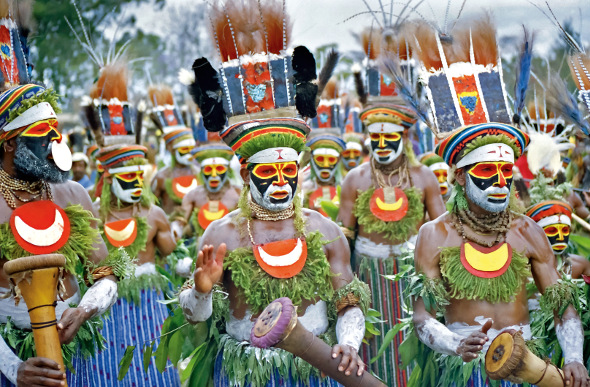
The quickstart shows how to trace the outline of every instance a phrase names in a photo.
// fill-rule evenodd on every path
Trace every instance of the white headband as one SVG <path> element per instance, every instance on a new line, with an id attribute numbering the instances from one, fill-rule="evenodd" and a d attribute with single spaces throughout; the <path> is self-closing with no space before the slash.
<path id="1" fill-rule="evenodd" d="M 193 146 L 193 148 L 196 144 L 195 140 L 191 138 L 187 138 L 187 139 L 181 141 L 175 144 L 174 143 L 173 149 L 177 149 L 182 147 Z"/>
<path id="2" fill-rule="evenodd" d="M 313 155 L 325 155 L 339 157 L 340 155 L 335 149 L 327 148 L 316 148 L 318 149 L 314 149 L 312 152 Z"/>
<path id="3" fill-rule="evenodd" d="M 146 166 L 144 165 L 135 165 L 131 166 L 128 166 L 113 168 L 108 169 L 109 174 L 126 173 L 131 172 L 144 171 Z"/>
<path id="4" fill-rule="evenodd" d="M 362 151 L 362 147 L 360 143 L 350 141 L 352 142 L 346 142 L 346 148 L 347 150 L 352 149 L 359 150 L 357 151 Z"/>
<path id="5" fill-rule="evenodd" d="M 554 215 L 544 218 L 543 218 L 536 223 L 541 227 L 544 227 L 553 224 L 565 224 L 569 226 L 571 226 L 571 220 L 568 216 L 563 214 L 558 214 L 560 215 Z"/>
<path id="6" fill-rule="evenodd" d="M 229 165 L 229 161 L 228 160 L 221 157 L 214 157 L 205 159 L 201 162 L 201 166 L 214 165 Z"/>
<path id="7" fill-rule="evenodd" d="M 367 129 L 369 133 L 387 133 L 398 132 L 402 132 L 406 129 L 403 126 L 399 125 L 389 122 L 377 122 L 369 125 L 368 125 Z"/>
<path id="8" fill-rule="evenodd" d="M 265 149 L 256 153 L 250 157 L 247 161 L 249 163 L 255 163 L 257 164 L 268 163 L 285 162 L 298 161 L 298 153 L 294 149 L 285 147 L 277 147 Z"/>
<path id="9" fill-rule="evenodd" d="M 446 163 L 442 162 L 438 162 L 430 165 L 429 168 L 434 171 L 435 170 L 449 170 L 449 166 Z"/>
<path id="10" fill-rule="evenodd" d="M 465 166 L 482 162 L 497 161 L 502 161 L 512 163 L 514 163 L 514 150 L 509 146 L 502 143 L 494 143 L 492 144 L 488 144 L 475 149 L 469 153 L 457 163 L 457 168 L 461 168 Z"/>
<path id="11" fill-rule="evenodd" d="M 47 119 L 57 119 L 57 116 L 50 103 L 46 102 L 42 102 L 38 104 L 33 106 L 18 116 L 12 121 L 2 128 L 6 132 L 19 128 L 24 127 L 36 122 Z"/>

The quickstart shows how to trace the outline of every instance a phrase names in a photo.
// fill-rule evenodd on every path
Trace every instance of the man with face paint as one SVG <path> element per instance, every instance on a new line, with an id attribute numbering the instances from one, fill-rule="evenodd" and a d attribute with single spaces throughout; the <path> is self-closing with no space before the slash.
<path id="1" fill-rule="evenodd" d="M 360 278 L 371 286 L 374 308 L 380 311 L 387 321 L 380 324 L 379 329 L 383 334 L 388 331 L 404 316 L 402 296 L 403 291 L 401 283 L 392 283 L 381 275 L 392 275 L 398 272 L 398 259 L 404 251 L 413 249 L 417 232 L 427 215 L 433 220 L 445 211 L 438 183 L 433 173 L 426 167 L 417 162 L 407 135 L 410 128 L 416 121 L 415 115 L 403 106 L 382 103 L 371 105 L 361 112 L 361 117 L 368 133 L 371 153 L 370 162 L 362 164 L 349 172 L 342 184 L 339 218 L 349 239 L 354 242 L 354 267 Z M 391 368 L 391 364 L 399 364 L 400 358 L 398 348 L 403 340 L 403 333 L 398 333 L 380 359 L 372 364 L 372 369 L 390 385 L 404 386 L 408 377 L 407 369 Z M 373 338 L 363 350 L 364 358 L 367 362 L 376 355 L 384 339 L 382 335 Z"/>
<path id="2" fill-rule="evenodd" d="M 182 208 L 184 216 L 180 221 L 183 227 L 189 222 L 196 238 L 200 238 L 211 222 L 221 218 L 237 207 L 240 194 L 240 189 L 231 185 L 230 176 L 233 172 L 229 165 L 233 155 L 233 150 L 223 143 L 212 143 L 198 147 L 193 150 L 194 157 L 201 167 L 200 178 L 203 183 L 183 197 Z"/>
<path id="3" fill-rule="evenodd" d="M 194 147 L 196 143 L 190 129 L 176 129 L 164 134 L 164 140 L 166 145 L 166 149 L 171 153 L 171 165 L 160 169 L 156 174 L 152 182 L 152 191 L 158 200 L 160 205 L 169 216 L 173 214 L 180 206 L 185 195 L 193 189 L 197 187 L 197 176 L 200 170 L 194 163 L 191 151 Z"/>
<path id="4" fill-rule="evenodd" d="M 555 313 L 555 330 L 564 355 L 564 371 L 566 381 L 575 386 L 590 386 L 582 358 L 583 334 L 580 319 L 570 303 L 575 290 L 559 280 L 560 276 L 555 267 L 553 251 L 543 230 L 532 220 L 515 212 L 512 185 L 514 160 L 522 154 L 528 142 L 528 135 L 508 124 L 485 123 L 462 127 L 455 131 L 438 145 L 436 151 L 451 167 L 451 181 L 455 182 L 454 195 L 449 201 L 450 211 L 420 228 L 415 254 L 416 271 L 421 274 L 425 291 L 415 299 L 413 320 L 418 337 L 426 345 L 439 353 L 450 355 L 441 363 L 442 381 L 446 380 L 458 370 L 450 359 L 457 355 L 465 362 L 476 361 L 474 371 L 468 383 L 486 385 L 479 374 L 483 355 L 491 342 L 503 329 L 511 328 L 522 331 L 525 339 L 531 338 L 525 283 L 531 274 L 541 293 L 541 304 L 551 314 Z M 436 293 L 437 302 L 426 308 L 424 299 Z M 444 315 L 445 324 L 440 323 L 435 317 L 435 305 Z M 562 237 L 566 230 L 560 226 Z"/>
<path id="5" fill-rule="evenodd" d="M 136 145 L 123 145 L 110 146 L 102 148 L 97 155 L 97 159 L 105 169 L 102 177 L 100 202 L 95 203 L 102 223 L 102 235 L 109 251 L 113 253 L 122 248 L 129 256 L 136 259 L 135 277 L 123 279 L 120 283 L 117 302 L 113 305 L 109 316 L 103 319 L 104 325 L 102 332 L 106 340 L 106 348 L 93 359 L 93 364 L 99 372 L 95 373 L 92 386 L 110 386 L 117 377 L 119 370 L 119 362 L 128 346 L 151 340 L 160 334 L 161 327 L 168 314 L 166 306 L 160 303 L 169 285 L 168 280 L 157 272 L 155 263 L 156 251 L 164 258 L 175 249 L 176 245 L 165 212 L 159 207 L 154 205 L 155 198 L 144 184 L 144 169 L 147 164 L 145 147 Z M 151 363 L 145 371 L 141 359 L 135 358 L 121 383 L 128 384 L 140 380 L 147 385 L 162 385 L 171 386 L 180 385 L 179 376 L 175 369 L 168 367 L 164 373 L 157 372 L 155 364 Z"/>
<path id="6" fill-rule="evenodd" d="M 316 113 L 315 61 L 312 54 L 302 45 L 288 54 L 284 50 L 270 54 L 289 67 L 288 72 L 281 66 L 270 65 L 268 55 L 252 52 L 242 56 L 240 66 L 234 61 L 222 63 L 224 73 L 238 73 L 241 65 L 256 69 L 257 77 L 220 77 L 206 58 L 198 58 L 193 65 L 194 76 L 188 87 L 195 101 L 201 108 L 206 129 L 219 132 L 222 140 L 232 148 L 242 165 L 240 172 L 244 184 L 237 210 L 210 224 L 202 236 L 192 283 L 187 284 L 178 297 L 187 321 L 194 323 L 217 317 L 220 311 L 213 285 L 218 284 L 228 293 L 229 310 L 221 318 L 227 332 L 221 336 L 213 376 L 215 386 L 244 386 L 293 385 L 336 386 L 336 382 L 329 378 L 321 378 L 319 370 L 303 365 L 293 354 L 273 348 L 257 348 L 250 344 L 253 321 L 265 307 L 278 297 L 288 297 L 297 305 L 299 318 L 316 337 L 333 328 L 336 333 L 332 346 L 331 358 L 339 358 L 339 371 L 348 375 L 354 373 L 362 375 L 365 367 L 359 360 L 357 352 L 364 335 L 364 312 L 368 301 L 367 287 L 356 279 L 351 271 L 348 245 L 338 226 L 315 211 L 302 208 L 302 200 L 298 193 L 299 155 L 304 149 L 310 129 L 306 121 L 297 116 L 314 117 Z M 278 2 L 274 1 L 260 10 L 253 1 L 231 9 L 235 12 L 262 12 L 265 19 Z M 235 39 L 244 39 L 252 35 L 251 27 L 235 23 Z M 297 87 L 293 88 L 284 82 L 264 83 L 271 79 L 286 79 L 284 74 L 292 72 Z M 239 16 L 231 13 L 227 16 L 213 14 L 212 25 L 225 25 L 227 18 Z M 279 362 L 256 362 L 254 371 L 250 360 L 255 353 L 256 358 L 275 359 Z M 230 47 L 231 40 L 219 40 L 220 47 Z M 333 327 L 329 329 L 328 315 L 333 316 Z"/>
<path id="7" fill-rule="evenodd" d="M 343 139 L 345 143 L 345 149 L 341 153 L 341 164 L 344 178 L 348 173 L 349 171 L 358 166 L 363 162 L 363 150 L 364 136 L 360 133 L 347 133 L 343 135 Z"/>
<path id="8" fill-rule="evenodd" d="M 53 361 L 42 357 L 19 358 L 16 354 L 33 354 L 31 324 L 24 300 L 15 306 L 15 294 L 10 293 L 9 278 L 0 270 L 0 288 L 9 296 L 0 302 L 0 324 L 2 335 L 0 339 L 0 385 L 58 385 L 66 380 L 69 386 L 84 386 L 90 383 L 92 370 L 89 361 L 81 355 L 80 349 L 96 351 L 95 344 L 101 340 L 97 332 L 98 320 L 93 318 L 107 310 L 116 299 L 117 289 L 116 276 L 128 275 L 126 270 L 116 270 L 126 263 L 114 257 L 107 257 L 108 252 L 96 229 L 95 216 L 89 196 L 82 186 L 67 179 L 72 162 L 71 154 L 57 127 L 57 98 L 54 92 L 31 83 L 9 89 L 0 95 L 0 252 L 0 266 L 10 260 L 25 256 L 56 253 L 64 255 L 66 261 L 59 298 L 56 302 L 57 328 L 62 344 L 74 342 L 64 353 L 64 362 L 71 365 L 75 373 L 62 369 Z M 92 284 L 81 297 L 79 284 L 85 281 Z"/>
<path id="9" fill-rule="evenodd" d="M 314 136 L 308 141 L 307 145 L 310 149 L 311 160 L 310 158 L 311 170 L 310 180 L 306 181 L 303 186 L 304 200 L 304 206 L 322 213 L 326 217 L 328 215 L 322 210 L 321 201 L 326 200 L 338 203 L 337 187 L 340 185 L 341 180 L 340 159 L 340 155 L 345 146 L 344 141 L 338 136 L 334 134 L 327 134 L 325 129 L 323 130 L 318 130 L 318 135 Z"/>
<path id="10" fill-rule="evenodd" d="M 450 196 L 452 191 L 449 186 L 447 179 L 448 179 L 448 175 L 449 167 L 444 161 L 441 157 L 432 152 L 428 152 L 420 157 L 420 162 L 424 165 L 428 167 L 435 175 L 439 183 L 441 194 L 445 202 Z"/>

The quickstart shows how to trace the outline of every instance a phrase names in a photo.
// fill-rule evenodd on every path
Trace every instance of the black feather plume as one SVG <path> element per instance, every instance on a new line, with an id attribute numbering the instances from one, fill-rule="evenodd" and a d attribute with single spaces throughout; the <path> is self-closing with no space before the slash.
<path id="1" fill-rule="evenodd" d="M 188 90 L 195 102 L 201 110 L 204 126 L 209 131 L 216 132 L 220 131 L 224 128 L 226 121 L 226 114 L 223 108 L 222 98 L 223 94 L 223 90 L 220 84 L 217 72 L 206 58 L 198 58 L 193 64 L 192 68 L 195 75 L 195 82 L 188 86 Z"/>
<path id="2" fill-rule="evenodd" d="M 135 122 L 135 138 L 136 144 L 142 145 L 143 135 L 142 131 L 143 127 L 143 121 L 144 111 L 141 109 L 136 109 Z"/>
<path id="3" fill-rule="evenodd" d="M 354 71 L 353 73 L 356 91 L 359 98 L 360 103 L 364 105 L 366 104 L 367 100 L 367 95 L 361 73 L 360 71 Z"/>
<path id="4" fill-rule="evenodd" d="M 551 81 L 548 89 L 547 102 L 550 109 L 562 117 L 567 121 L 575 125 L 588 136 L 590 136 L 590 125 L 584 118 L 583 114 L 580 110 L 576 99 L 567 89 L 565 82 L 557 74 L 551 75 Z"/>
<path id="5" fill-rule="evenodd" d="M 316 79 L 316 63 L 314 58 L 310 51 L 305 46 L 299 46 L 294 49 L 292 57 L 292 67 L 294 71 L 293 79 L 295 86 L 295 96 L 296 108 L 302 116 L 312 118 L 317 115 L 316 105 L 315 101 L 318 94 L 318 86 L 311 82 Z"/>
<path id="6" fill-rule="evenodd" d="M 332 49 L 328 54 L 325 62 L 322 68 L 318 77 L 318 87 L 316 101 L 316 107 L 319 103 L 319 101 L 324 89 L 331 77 L 338 62 L 339 58 L 339 54 L 336 50 Z"/>

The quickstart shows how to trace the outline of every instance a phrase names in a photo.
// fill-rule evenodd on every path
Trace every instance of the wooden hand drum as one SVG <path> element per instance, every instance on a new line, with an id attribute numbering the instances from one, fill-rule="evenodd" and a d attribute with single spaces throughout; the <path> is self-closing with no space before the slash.
<path id="1" fill-rule="evenodd" d="M 381 387 L 386 386 L 366 370 L 361 376 L 357 376 L 356 370 L 348 376 L 338 370 L 342 354 L 336 358 L 332 358 L 332 348 L 298 323 L 296 308 L 289 298 L 284 297 L 276 300 L 267 306 L 257 319 L 251 332 L 251 344 L 260 348 L 276 347 L 287 351 L 301 358 L 333 379 L 347 387 L 351 386 L 366 387 Z"/>
<path id="2" fill-rule="evenodd" d="M 525 341 L 520 332 L 513 329 L 509 329 L 504 331 L 495 338 L 490 345 L 485 357 L 485 367 L 487 374 L 491 379 L 498 380 L 504 379 L 513 381 L 518 380 L 526 382 L 542 387 L 552 387 L 565 386 L 565 382 L 563 372 L 558 368 L 552 364 L 541 359 L 534 355 L 526 346 Z"/>
<path id="3" fill-rule="evenodd" d="M 3 269 L 6 275 L 10 277 L 13 286 L 18 287 L 27 306 L 33 332 L 37 356 L 48 358 L 55 361 L 61 366 L 61 371 L 65 370 L 57 327 L 55 310 L 59 277 L 59 268 L 65 267 L 65 257 L 60 254 L 49 254 L 24 257 L 5 262 Z"/>

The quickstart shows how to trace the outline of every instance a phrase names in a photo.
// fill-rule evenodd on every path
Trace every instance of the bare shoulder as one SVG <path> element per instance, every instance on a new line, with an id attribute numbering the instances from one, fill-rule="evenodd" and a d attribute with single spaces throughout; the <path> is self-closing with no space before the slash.
<path id="1" fill-rule="evenodd" d="M 512 222 L 512 229 L 518 231 L 521 235 L 527 239 L 532 238 L 537 238 L 546 239 L 546 236 L 542 228 L 532 219 L 530 217 L 518 214 L 514 214 Z"/>
<path id="2" fill-rule="evenodd" d="M 318 212 L 314 210 L 304 208 L 302 211 L 303 216 L 307 219 L 307 231 L 320 231 L 324 235 L 325 239 L 330 240 L 338 237 L 341 235 L 341 231 L 338 225 Z"/>
<path id="3" fill-rule="evenodd" d="M 352 169 L 346 176 L 343 181 L 342 186 L 346 186 L 350 189 L 357 189 L 360 187 L 360 183 L 366 176 L 370 176 L 370 163 L 364 163 L 357 167 Z"/>
<path id="4" fill-rule="evenodd" d="M 86 209 L 92 211 L 93 207 L 89 194 L 83 186 L 75 182 L 69 180 L 65 182 L 57 184 L 50 184 L 55 202 L 62 207 L 64 207 L 70 204 L 80 204 Z"/>
<path id="5" fill-rule="evenodd" d="M 238 225 L 236 224 L 236 220 L 241 210 L 236 210 L 231 212 L 222 218 L 214 221 L 209 225 L 202 236 L 201 245 L 206 244 L 217 246 L 224 242 L 229 250 L 230 251 L 240 247 L 241 238 Z"/>
<path id="6" fill-rule="evenodd" d="M 168 222 L 166 214 L 162 208 L 158 206 L 154 205 L 152 205 L 151 207 L 150 205 L 148 216 L 149 218 L 154 220 Z"/>

